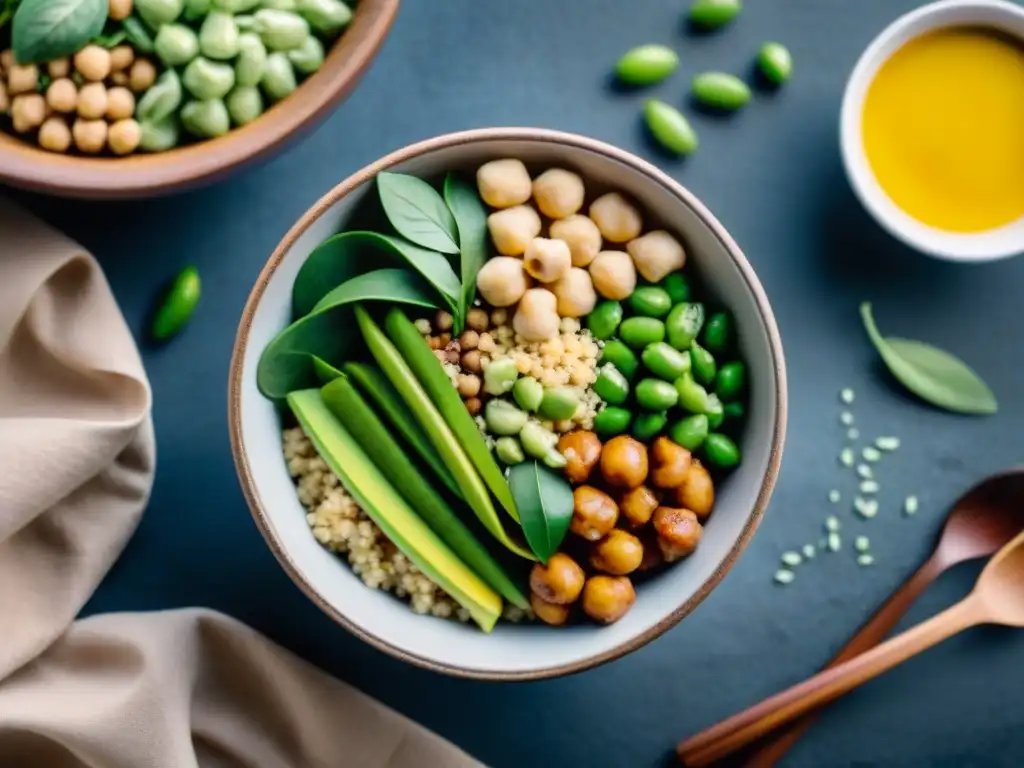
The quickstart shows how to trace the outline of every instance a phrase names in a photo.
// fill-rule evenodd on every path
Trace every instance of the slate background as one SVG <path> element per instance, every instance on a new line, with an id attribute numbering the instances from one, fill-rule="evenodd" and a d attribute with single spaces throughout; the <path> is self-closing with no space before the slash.
<path id="1" fill-rule="evenodd" d="M 1024 259 L 983 266 L 952 266 L 909 252 L 882 233 L 858 206 L 843 176 L 837 148 L 837 119 L 843 84 L 860 51 L 887 22 L 918 3 L 909 0 L 765 0 L 751 3 L 731 29 L 697 37 L 680 25 L 681 0 L 519 0 L 512 2 L 406 0 L 392 35 L 357 92 L 321 128 L 271 162 L 207 189 L 155 201 L 88 203 L 18 196 L 100 257 L 131 326 L 141 335 L 152 298 L 163 281 L 188 261 L 203 275 L 205 298 L 190 329 L 164 349 L 143 348 L 155 395 L 159 463 L 152 503 L 132 543 L 87 608 L 86 613 L 202 605 L 225 611 L 442 734 L 495 768 L 526 765 L 665 766 L 674 742 L 813 672 L 924 556 L 949 502 L 976 478 L 1024 459 L 1021 300 Z M 647 156 L 700 195 L 744 247 L 773 301 L 788 355 L 792 413 L 781 479 L 766 519 L 744 556 L 713 595 L 686 621 L 641 651 L 608 666 L 564 680 L 499 686 L 445 678 L 398 663 L 364 645 L 328 620 L 288 580 L 257 533 L 237 485 L 227 438 L 225 390 L 229 357 L 241 309 L 258 271 L 286 229 L 325 191 L 355 170 L 395 148 L 445 131 L 495 125 L 534 125 L 580 132 Z M 839 701 L 790 755 L 788 766 L 1019 766 L 1024 758 L 1024 636 L 986 627 L 952 640 Z M 797 66 L 792 84 L 729 119 L 695 116 L 703 147 L 685 163 L 658 156 L 646 142 L 638 117 L 644 94 L 615 94 L 606 77 L 619 53 L 644 42 L 667 42 L 682 54 L 681 72 L 651 92 L 679 104 L 692 74 L 709 68 L 748 73 L 756 47 L 771 38 L 790 46 Z M 996 418 L 972 419 L 943 414 L 905 398 L 883 375 L 859 325 L 857 304 L 870 298 L 885 332 L 925 339 L 956 352 L 982 372 L 1002 401 Z M 834 460 L 842 442 L 837 391 L 855 387 L 858 422 L 864 435 L 899 434 L 905 447 L 879 467 L 883 512 L 868 525 L 842 507 L 847 550 L 816 560 L 785 590 L 770 583 L 781 550 L 819 539 L 828 489 L 839 486 L 849 500 L 856 480 Z M 906 622 L 917 622 L 963 596 L 978 569 L 967 565 L 948 575 L 923 597 Z M 871 536 L 877 565 L 859 569 L 848 545 L 860 531 Z M 905 494 L 918 493 L 923 510 L 910 521 L 897 512 Z"/>

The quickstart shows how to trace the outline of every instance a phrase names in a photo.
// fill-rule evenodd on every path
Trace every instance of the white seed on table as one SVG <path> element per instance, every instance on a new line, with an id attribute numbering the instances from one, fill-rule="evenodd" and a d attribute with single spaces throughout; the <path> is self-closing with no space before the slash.
<path id="1" fill-rule="evenodd" d="M 854 548 L 859 552 L 867 552 L 870 547 L 870 542 L 867 536 L 857 536 L 854 542 Z"/>
<path id="2" fill-rule="evenodd" d="M 880 460 L 882 456 L 881 452 L 876 448 L 869 446 L 862 449 L 862 457 L 867 461 L 872 462 L 876 462 Z"/>
<path id="3" fill-rule="evenodd" d="M 793 582 L 795 575 L 793 571 L 786 569 L 780 569 L 775 573 L 774 578 L 775 582 L 781 585 L 787 585 Z"/>
<path id="4" fill-rule="evenodd" d="M 816 555 L 816 550 L 814 545 L 810 544 L 803 545 L 802 552 L 805 560 L 813 559 Z"/>
<path id="5" fill-rule="evenodd" d="M 857 468 L 857 473 L 862 479 L 869 480 L 874 478 L 873 471 L 871 467 L 865 464 L 860 464 Z"/>
<path id="6" fill-rule="evenodd" d="M 854 414 L 849 411 L 843 411 L 840 415 L 840 420 L 842 424 L 846 426 L 850 426 L 854 424 L 855 420 Z"/>
<path id="7" fill-rule="evenodd" d="M 833 504 L 837 504 L 841 499 L 841 495 L 838 490 L 832 489 L 834 490 L 829 491 L 828 497 L 829 501 Z"/>
<path id="8" fill-rule="evenodd" d="M 839 455 L 839 460 L 841 464 L 847 467 L 852 467 L 855 462 L 855 456 L 853 450 L 850 448 L 844 448 Z"/>
<path id="9" fill-rule="evenodd" d="M 858 429 L 854 428 L 850 428 L 847 433 L 848 439 L 855 441 L 860 438 L 860 433 Z"/>
<path id="10" fill-rule="evenodd" d="M 828 536 L 827 545 L 830 552 L 838 552 L 841 547 L 841 539 L 838 533 L 834 532 Z"/>
<path id="11" fill-rule="evenodd" d="M 876 494 L 879 490 L 879 484 L 873 480 L 865 480 L 860 483 L 860 492 L 864 494 Z"/>
<path id="12" fill-rule="evenodd" d="M 854 502 L 854 508 L 859 515 L 865 519 L 872 519 L 877 515 L 879 506 L 877 501 L 873 499 L 866 499 L 861 497 L 857 497 Z"/>
<path id="13" fill-rule="evenodd" d="M 915 514 L 918 510 L 919 505 L 918 498 L 913 495 L 907 497 L 904 503 L 904 511 L 906 515 L 911 516 Z"/>
<path id="14" fill-rule="evenodd" d="M 792 551 L 787 551 L 781 555 L 781 561 L 788 566 L 794 567 L 801 564 L 803 560 L 802 556 L 798 552 Z"/>
<path id="15" fill-rule="evenodd" d="M 876 439 L 875 444 L 877 448 L 883 451 L 896 451 L 900 446 L 900 440 L 896 437 L 889 437 L 883 436 Z"/>
<path id="16" fill-rule="evenodd" d="M 864 553 L 859 555 L 857 559 L 858 565 L 866 567 L 872 565 L 874 562 L 874 557 L 868 553 Z"/>
<path id="17" fill-rule="evenodd" d="M 855 396 L 853 389 L 849 388 L 844 388 L 840 393 L 840 397 L 841 401 L 845 404 L 850 404 L 854 402 Z"/>
<path id="18" fill-rule="evenodd" d="M 834 532 L 840 530 L 840 520 L 835 516 L 833 515 L 826 518 L 825 523 L 825 527 L 827 531 Z"/>

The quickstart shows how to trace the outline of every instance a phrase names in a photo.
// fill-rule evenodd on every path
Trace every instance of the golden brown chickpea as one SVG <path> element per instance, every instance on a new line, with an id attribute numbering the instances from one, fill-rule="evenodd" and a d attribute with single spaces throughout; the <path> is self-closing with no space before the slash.
<path id="1" fill-rule="evenodd" d="M 128 45 L 119 45 L 110 50 L 111 60 L 111 69 L 114 73 L 123 71 L 129 68 L 133 62 L 135 57 L 133 48 Z"/>
<path id="2" fill-rule="evenodd" d="M 116 21 L 122 21 L 128 17 L 132 12 L 134 3 L 133 0 L 109 0 L 108 5 L 108 14 L 110 18 Z"/>
<path id="3" fill-rule="evenodd" d="M 74 112 L 78 104 L 78 91 L 74 83 L 69 78 L 58 78 L 51 83 L 46 92 L 46 100 L 51 109 L 57 112 L 66 113 Z"/>
<path id="4" fill-rule="evenodd" d="M 72 140 L 71 132 L 63 117 L 51 117 L 45 121 L 39 129 L 38 140 L 40 146 L 49 151 L 60 153 L 66 152 L 69 148 Z"/>
<path id="5" fill-rule="evenodd" d="M 549 560 L 546 566 L 540 563 L 535 564 L 531 572 L 530 579 L 531 591 L 546 602 L 562 605 L 570 604 L 576 601 L 583 587 L 585 578 L 583 570 L 572 558 L 563 553 L 555 553 Z"/>
<path id="6" fill-rule="evenodd" d="M 613 529 L 618 518 L 618 507 L 612 498 L 602 491 L 587 485 L 580 485 L 573 491 L 574 507 L 570 530 L 585 540 L 593 542 L 602 538 Z"/>
<path id="7" fill-rule="evenodd" d="M 8 69 L 7 74 L 7 88 L 10 95 L 13 96 L 24 93 L 35 93 L 38 83 L 39 78 L 37 66 L 33 64 L 27 65 L 12 64 Z"/>
<path id="8" fill-rule="evenodd" d="M 696 516 L 691 510 L 666 507 L 659 507 L 655 512 L 653 518 L 653 526 L 658 535 L 658 543 L 666 562 L 672 562 L 690 554 L 695 550 L 702 536 L 703 529 Z"/>
<path id="9" fill-rule="evenodd" d="M 471 350 L 462 354 L 461 363 L 463 369 L 475 373 L 482 373 L 482 366 L 481 353 L 477 350 Z"/>
<path id="10" fill-rule="evenodd" d="M 596 621 L 606 624 L 611 624 L 624 616 L 635 602 L 636 596 L 632 583 L 627 577 L 596 575 L 587 580 L 583 590 L 582 605 L 584 612 Z"/>
<path id="11" fill-rule="evenodd" d="M 144 91 L 150 87 L 154 82 L 156 78 L 156 68 L 150 61 L 140 58 L 133 63 L 129 74 L 129 84 L 131 89 L 136 93 Z"/>
<path id="12" fill-rule="evenodd" d="M 606 537 L 595 544 L 590 557 L 590 563 L 594 569 L 607 573 L 620 576 L 628 574 L 637 569 L 642 562 L 643 554 L 643 546 L 638 538 L 632 534 L 620 529 L 612 529 Z"/>
<path id="13" fill-rule="evenodd" d="M 483 407 L 483 403 L 479 397 L 474 397 L 465 401 L 464 404 L 470 415 L 475 416 L 479 414 Z"/>
<path id="14" fill-rule="evenodd" d="M 567 606 L 547 602 L 543 600 L 534 593 L 530 593 L 530 605 L 534 613 L 540 620 L 549 625 L 554 626 L 560 626 L 565 624 L 569 617 L 570 612 Z"/>
<path id="15" fill-rule="evenodd" d="M 84 84 L 78 93 L 77 110 L 79 116 L 87 120 L 93 120 L 101 118 L 105 115 L 108 105 L 108 93 L 102 82 L 92 82 Z"/>
<path id="16" fill-rule="evenodd" d="M 471 374 L 460 374 L 457 378 L 457 388 L 460 395 L 463 399 L 467 399 L 475 397 L 479 394 L 481 387 L 481 382 L 478 376 Z"/>
<path id="17" fill-rule="evenodd" d="M 458 338 L 461 351 L 470 351 L 476 349 L 479 343 L 479 332 L 474 330 L 465 330 Z"/>
<path id="18" fill-rule="evenodd" d="M 108 129 L 107 123 L 102 120 L 86 120 L 79 118 L 74 123 L 72 130 L 75 146 L 81 151 L 88 154 L 100 153 L 106 144 Z"/>
<path id="19" fill-rule="evenodd" d="M 69 57 L 63 57 L 51 61 L 47 63 L 47 71 L 51 78 L 56 79 L 69 77 L 71 70 L 71 63 Z"/>
<path id="20" fill-rule="evenodd" d="M 123 87 L 115 87 L 108 90 L 107 95 L 108 99 L 107 110 L 106 114 L 108 119 L 112 121 L 124 120 L 133 116 L 136 104 L 134 96 L 131 91 Z"/>
<path id="21" fill-rule="evenodd" d="M 135 151 L 141 142 L 141 125 L 132 118 L 120 120 L 110 125 L 108 135 L 108 144 L 112 152 L 116 155 L 125 155 Z"/>
<path id="22" fill-rule="evenodd" d="M 46 105 L 44 97 L 37 93 L 15 95 L 11 102 L 11 117 L 14 130 L 18 133 L 26 133 L 40 126 L 46 118 Z"/>
<path id="23" fill-rule="evenodd" d="M 111 55 L 108 50 L 98 45 L 90 44 L 83 48 L 74 55 L 74 65 L 78 72 L 87 80 L 101 83 L 111 73 Z"/>
<path id="24" fill-rule="evenodd" d="M 583 430 L 577 430 L 561 437 L 558 444 L 558 451 L 568 460 L 564 471 L 571 484 L 578 484 L 586 482 L 601 456 L 602 446 L 600 440 L 594 432 Z"/>
<path id="25" fill-rule="evenodd" d="M 689 451 L 666 437 L 657 437 L 652 446 L 651 451 L 652 466 L 651 473 L 651 482 L 657 487 L 667 489 L 675 488 L 682 484 L 690 467 L 692 457 Z"/>
<path id="26" fill-rule="evenodd" d="M 620 435 L 612 439 L 605 444 L 600 461 L 602 475 L 610 485 L 621 488 L 630 489 L 640 486 L 648 477 L 648 456 L 646 447 L 632 437 Z"/>
<path id="27" fill-rule="evenodd" d="M 675 495 L 677 505 L 693 511 L 702 523 L 710 516 L 714 504 L 715 494 L 712 478 L 706 468 L 697 460 L 693 460 L 682 483 L 677 489 Z"/>
<path id="28" fill-rule="evenodd" d="M 664 558 L 659 543 L 657 535 L 650 529 L 645 529 L 640 538 L 643 549 L 643 558 L 638 568 L 638 572 L 645 572 L 658 567 L 664 563 Z"/>
<path id="29" fill-rule="evenodd" d="M 477 307 L 469 310 L 466 319 L 466 327 L 471 330 L 480 333 L 488 330 L 490 323 L 488 315 L 486 311 Z"/>
<path id="30" fill-rule="evenodd" d="M 648 522 L 659 504 L 658 498 L 650 488 L 642 485 L 624 494 L 620 501 L 620 511 L 631 527 L 636 528 L 644 525 Z"/>

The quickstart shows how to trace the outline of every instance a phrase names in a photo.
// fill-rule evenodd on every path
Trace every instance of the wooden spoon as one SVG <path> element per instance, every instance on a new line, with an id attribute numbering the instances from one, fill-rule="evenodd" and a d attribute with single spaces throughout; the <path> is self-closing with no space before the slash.
<path id="1" fill-rule="evenodd" d="M 970 627 L 987 623 L 1024 628 L 1024 533 L 1021 533 L 995 555 L 986 566 L 972 591 L 965 599 L 930 619 L 855 658 L 823 672 L 744 711 L 679 744 L 676 753 L 685 765 L 693 767 L 707 765 L 747 745 L 757 738 L 814 708 L 833 700 L 859 685 L 938 643 Z"/>
<path id="2" fill-rule="evenodd" d="M 1024 468 L 1015 468 L 986 478 L 966 492 L 952 507 L 936 547 L 932 554 L 826 665 L 826 669 L 853 658 L 881 642 L 895 626 L 919 595 L 941 574 L 956 564 L 994 554 L 1024 529 Z M 739 763 L 748 768 L 772 768 L 815 721 L 817 713 L 809 713 L 786 728 L 754 745 Z"/>

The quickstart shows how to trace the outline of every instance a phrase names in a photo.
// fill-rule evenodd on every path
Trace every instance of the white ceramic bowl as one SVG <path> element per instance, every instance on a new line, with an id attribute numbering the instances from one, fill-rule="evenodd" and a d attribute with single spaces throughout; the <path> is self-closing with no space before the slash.
<path id="1" fill-rule="evenodd" d="M 439 137 L 405 148 L 360 171 L 329 192 L 288 232 L 260 275 L 244 311 L 233 356 L 229 389 L 230 428 L 234 456 L 243 489 L 261 532 L 290 576 L 329 615 L 372 645 L 417 665 L 456 675 L 506 680 L 548 677 L 583 670 L 634 650 L 674 625 L 709 594 L 738 557 L 763 515 L 779 469 L 786 422 L 786 380 L 781 341 L 768 301 L 749 263 L 724 229 L 694 196 L 648 163 L 605 144 L 568 134 L 536 129 L 483 129 Z M 300 266 L 318 243 L 342 229 L 358 200 L 373 192 L 374 175 L 386 169 L 437 178 L 449 170 L 471 171 L 490 158 L 517 156 L 534 168 L 561 166 L 576 169 L 587 180 L 589 196 L 612 187 L 633 197 L 643 208 L 648 223 L 661 223 L 680 235 L 688 247 L 691 268 L 734 313 L 742 356 L 749 366 L 750 394 L 748 424 L 741 442 L 744 461 L 720 488 L 716 507 L 697 552 L 639 588 L 637 603 L 623 619 L 608 627 L 585 625 L 562 628 L 500 624 L 490 636 L 472 626 L 415 615 L 407 606 L 387 594 L 366 588 L 344 562 L 321 547 L 311 534 L 282 456 L 279 413 L 256 389 L 256 368 L 262 349 L 290 320 L 290 289 Z"/>
<path id="2" fill-rule="evenodd" d="M 968 262 L 989 261 L 1024 253 L 1024 218 L 998 228 L 979 233 L 954 233 L 931 227 L 915 219 L 896 206 L 876 180 L 867 160 L 862 138 L 862 112 L 867 91 L 881 65 L 901 46 L 920 35 L 942 28 L 970 26 L 990 27 L 1024 41 L 1024 8 L 1002 0 L 943 0 L 921 7 L 897 19 L 872 42 L 859 59 L 847 83 L 841 111 L 840 144 L 846 171 L 855 192 L 867 209 L 882 226 L 903 242 L 927 254 L 948 260 Z"/>

